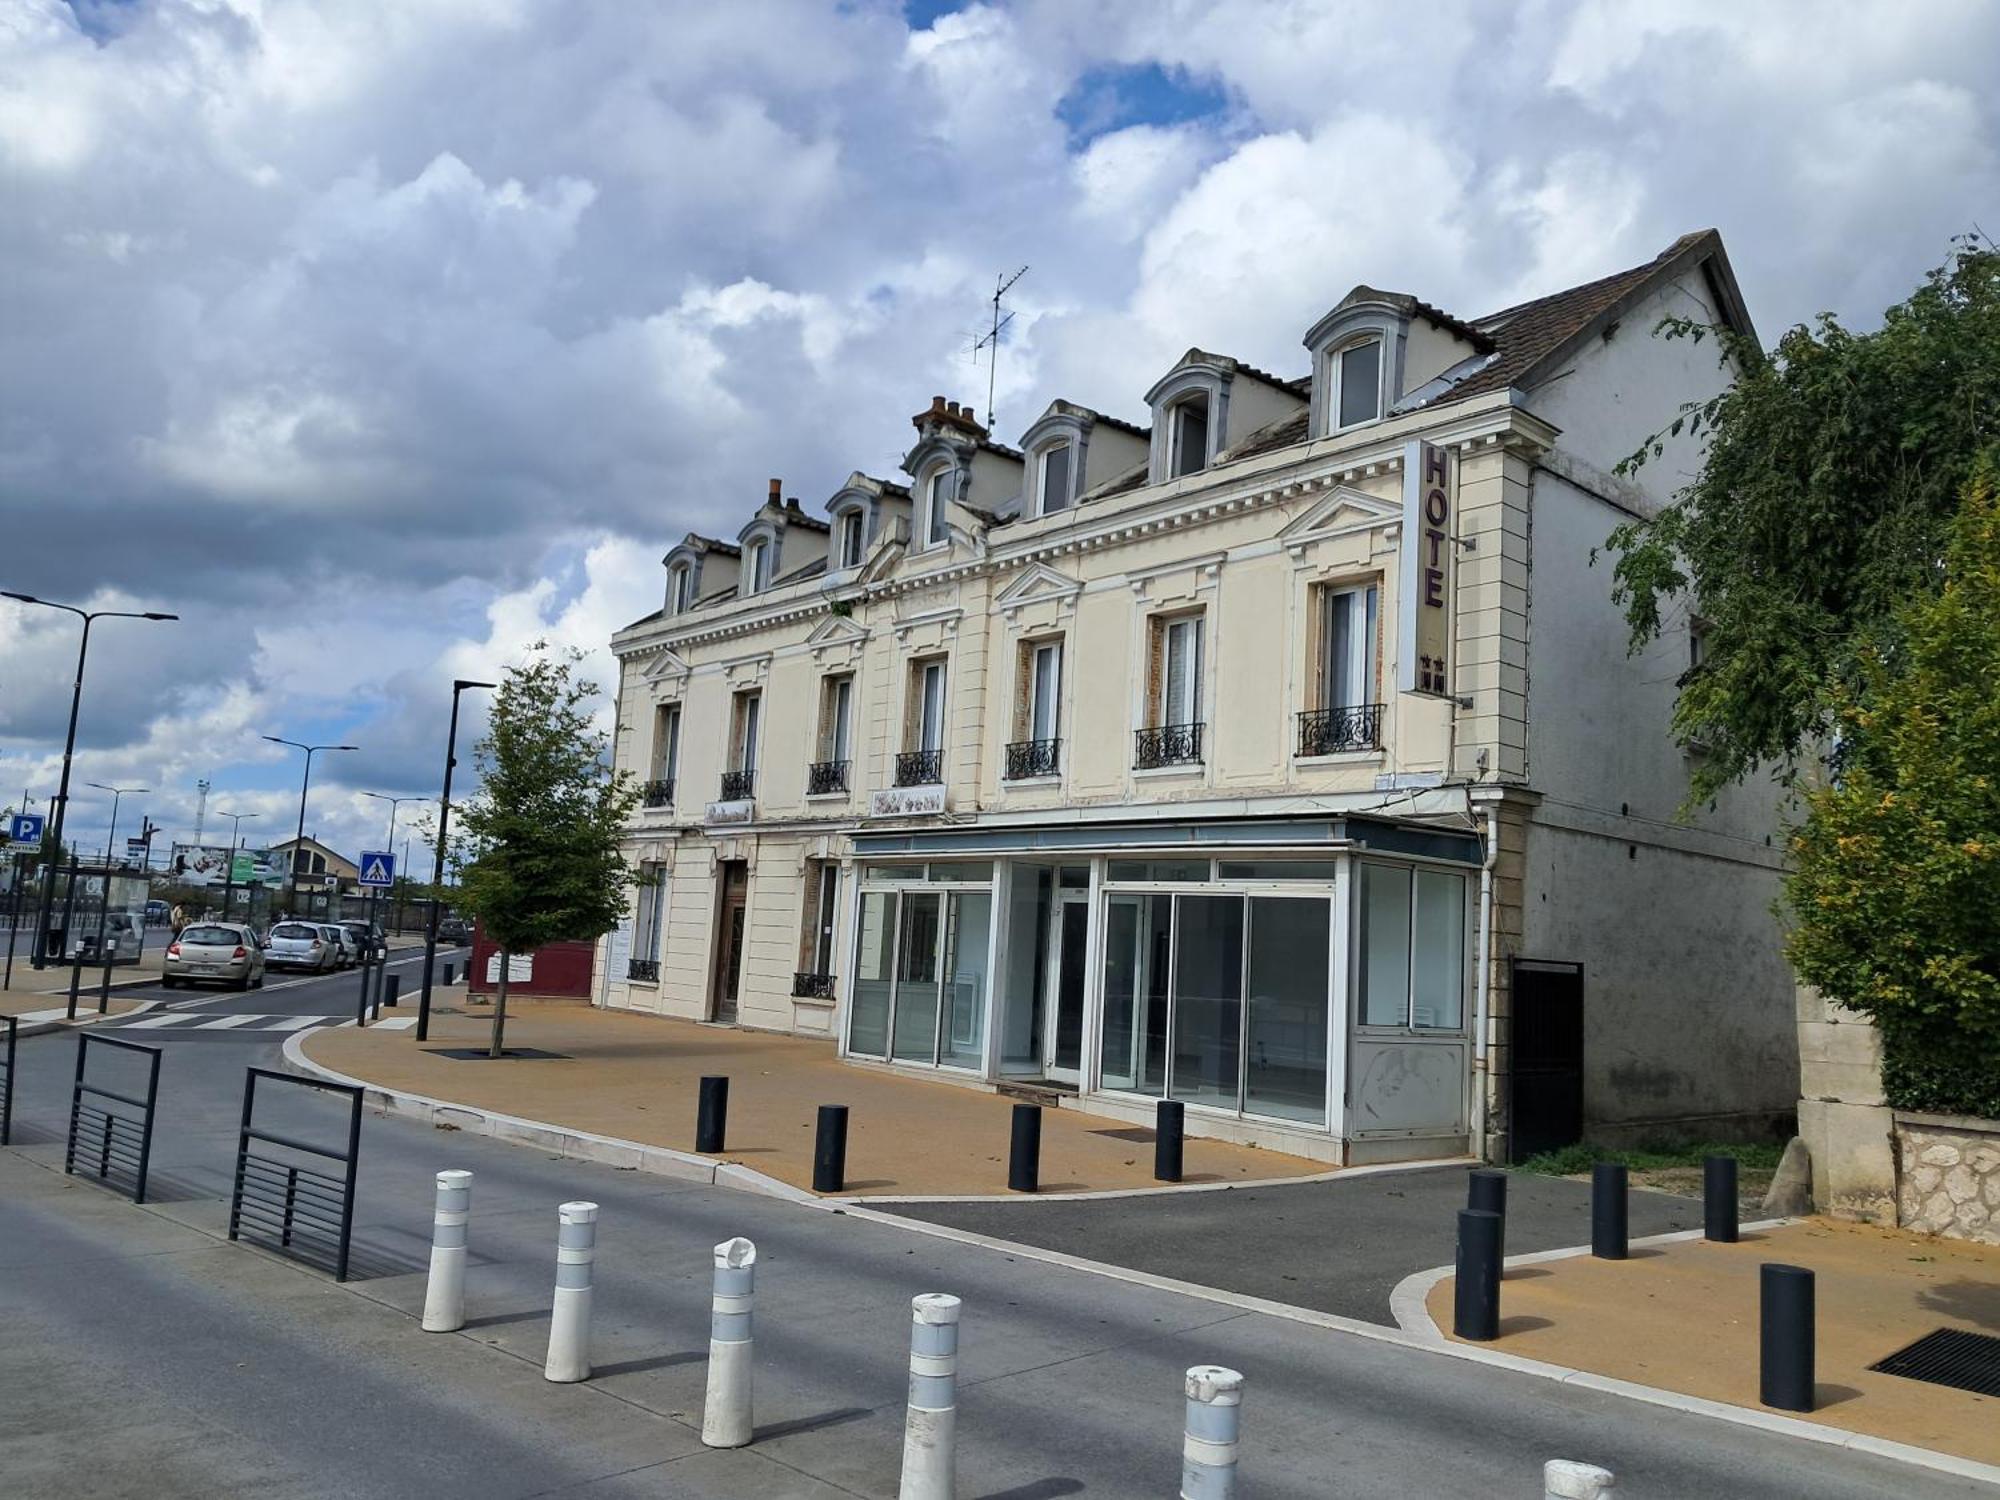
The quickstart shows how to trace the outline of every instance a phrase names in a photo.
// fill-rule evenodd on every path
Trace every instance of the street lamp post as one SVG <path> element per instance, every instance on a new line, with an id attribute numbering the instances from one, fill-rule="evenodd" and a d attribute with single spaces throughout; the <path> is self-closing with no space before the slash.
<path id="1" fill-rule="evenodd" d="M 434 851 L 433 891 L 426 928 L 426 939 L 416 1037 L 419 1041 L 427 1040 L 432 1000 L 433 976 L 441 903 L 439 896 L 443 881 L 452 774 L 455 763 L 455 746 L 460 694 L 468 688 L 498 688 L 496 683 L 454 680 L 443 781 L 439 805 L 440 811 Z"/>
<path id="2" fill-rule="evenodd" d="M 101 618 L 139 619 L 156 622 L 179 620 L 177 614 L 161 612 L 92 611 L 14 591 L 0 591 L 0 595 L 23 603 L 65 611 L 84 620 L 58 791 L 53 801 L 52 841 L 58 856 L 47 863 L 33 948 L 32 968 L 46 968 L 48 925 L 53 905 L 55 866 L 59 861 L 68 800 L 71 771 L 91 624 Z"/>
<path id="3" fill-rule="evenodd" d="M 364 791 L 362 795 L 377 800 L 390 802 L 391 810 L 387 838 L 382 848 L 393 856 L 395 833 L 400 805 L 406 802 L 422 802 L 428 798 L 410 796 L 400 797 Z M 402 931 L 401 923 L 402 905 L 397 901 L 391 918 L 397 923 L 399 936 Z M 402 873 L 401 878 L 408 878 L 407 857 L 399 868 Z"/>
<path id="4" fill-rule="evenodd" d="M 151 788 L 120 788 L 101 783 L 87 782 L 86 786 L 95 789 L 107 791 L 113 794 L 114 802 L 107 839 L 105 862 L 107 866 L 112 864 L 119 805 L 123 795 L 149 793 Z"/>
<path id="5" fill-rule="evenodd" d="M 232 820 L 232 833 L 229 852 L 230 856 L 226 869 L 223 915 L 224 921 L 229 919 L 233 902 L 233 883 L 234 855 L 241 846 L 240 835 L 240 822 L 244 819 L 259 816 L 257 812 L 239 813 L 217 810 L 217 817 L 226 817 Z M 246 911 L 246 922 L 254 917 L 254 902 Z"/>
<path id="6" fill-rule="evenodd" d="M 352 745 L 311 745 L 267 734 L 262 736 L 265 740 L 306 752 L 302 779 L 297 832 L 291 865 L 292 904 L 297 905 L 299 894 L 298 877 L 307 855 L 303 847 L 305 820 L 312 759 L 314 754 L 324 750 L 353 751 L 360 748 Z"/>

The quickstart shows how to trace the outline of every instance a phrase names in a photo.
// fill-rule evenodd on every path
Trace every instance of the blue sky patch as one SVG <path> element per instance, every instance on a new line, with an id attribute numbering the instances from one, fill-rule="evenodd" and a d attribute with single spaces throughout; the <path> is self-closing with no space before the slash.
<path id="1" fill-rule="evenodd" d="M 1137 64 L 1106 64 L 1087 70 L 1057 106 L 1057 113 L 1069 130 L 1073 146 L 1081 147 L 1105 133 L 1135 125 L 1172 125 L 1220 113 L 1227 107 L 1227 98 L 1219 84 L 1178 69 L 1167 69 L 1156 63 Z"/>

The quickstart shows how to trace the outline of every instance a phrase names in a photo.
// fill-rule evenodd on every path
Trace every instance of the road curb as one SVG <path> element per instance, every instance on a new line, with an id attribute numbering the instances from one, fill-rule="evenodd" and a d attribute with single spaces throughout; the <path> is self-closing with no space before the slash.
<path id="1" fill-rule="evenodd" d="M 303 1043 L 323 1026 L 291 1033 L 282 1049 L 284 1069 L 299 1075 L 362 1088 L 364 1103 L 391 1115 L 465 1131 L 620 1168 L 639 1170 L 693 1184 L 730 1187 L 767 1196 L 819 1206 L 821 1201 L 804 1190 L 744 1166 L 675 1150 L 583 1131 L 382 1086 L 320 1064 L 305 1055 Z"/>
<path id="2" fill-rule="evenodd" d="M 105 1021 L 128 1019 L 159 1008 L 163 1002 L 154 1000 L 139 1002 L 133 1009 L 113 1014 L 98 1015 L 94 1010 L 85 1014 L 80 1004 L 78 1018 L 73 1022 L 66 1019 L 41 1020 L 31 1023 L 23 1022 L 16 1028 L 16 1038 L 22 1040 L 59 1031 L 75 1030 Z M 147 981 L 131 981 L 130 983 L 143 983 Z"/>

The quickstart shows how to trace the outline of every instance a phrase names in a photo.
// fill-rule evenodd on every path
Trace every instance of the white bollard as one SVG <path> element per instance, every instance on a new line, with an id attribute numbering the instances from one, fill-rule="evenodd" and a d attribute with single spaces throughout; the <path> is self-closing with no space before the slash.
<path id="1" fill-rule="evenodd" d="M 955 1493 L 955 1399 L 960 1299 L 947 1294 L 924 1294 L 913 1298 L 908 1406 L 899 1500 L 953 1500 Z"/>
<path id="2" fill-rule="evenodd" d="M 1565 1460 L 1551 1460 L 1544 1464 L 1545 1500 L 1601 1500 L 1615 1489 L 1615 1475 L 1610 1471 L 1587 1463 Z"/>
<path id="3" fill-rule="evenodd" d="M 433 1244 L 421 1327 L 426 1331 L 456 1331 L 464 1327 L 464 1279 L 472 1172 L 464 1170 L 443 1170 L 436 1174 Z"/>
<path id="4" fill-rule="evenodd" d="M 752 1319 L 756 1246 L 747 1238 L 735 1237 L 714 1247 L 712 1311 L 708 1374 L 701 1437 L 706 1447 L 731 1448 L 749 1445 L 753 1436 Z"/>
<path id="5" fill-rule="evenodd" d="M 556 1284 L 544 1378 L 552 1382 L 572 1383 L 590 1378 L 589 1331 L 598 1204 L 576 1200 L 560 1205 Z"/>
<path id="6" fill-rule="evenodd" d="M 1181 1500 L 1229 1500 L 1235 1496 L 1243 1375 L 1233 1370 L 1213 1365 L 1191 1367 L 1184 1376 L 1185 1414 Z"/>

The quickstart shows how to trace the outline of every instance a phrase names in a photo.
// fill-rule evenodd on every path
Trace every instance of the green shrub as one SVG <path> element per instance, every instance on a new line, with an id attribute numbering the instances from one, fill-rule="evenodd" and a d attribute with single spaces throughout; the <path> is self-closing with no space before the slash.
<path id="1" fill-rule="evenodd" d="M 1699 1166 L 1707 1155 L 1726 1155 L 1734 1157 L 1742 1169 L 1776 1169 L 1783 1147 L 1776 1142 L 1730 1143 L 1710 1142 L 1684 1146 L 1641 1147 L 1622 1150 L 1581 1143 L 1536 1155 L 1519 1164 L 1519 1170 L 1549 1175 L 1571 1176 L 1586 1173 L 1598 1162 L 1621 1163 L 1634 1172 Z"/>
<path id="2" fill-rule="evenodd" d="M 2000 1119 L 2000 1058 L 1971 1051 L 1952 1036 L 1932 1036 L 1907 1028 L 1885 1029 L 1882 1073 L 1885 1098 L 1892 1107 L 1910 1111 Z"/>

